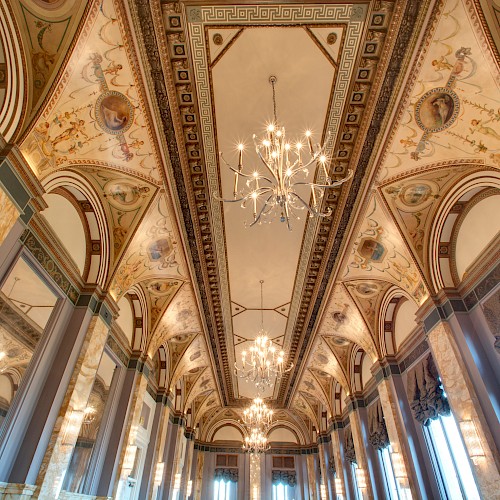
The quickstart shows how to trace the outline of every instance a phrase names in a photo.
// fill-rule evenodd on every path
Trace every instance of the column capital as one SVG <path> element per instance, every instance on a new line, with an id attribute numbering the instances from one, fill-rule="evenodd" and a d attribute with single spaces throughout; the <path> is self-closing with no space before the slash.
<path id="1" fill-rule="evenodd" d="M 357 393 L 350 395 L 345 398 L 345 402 L 347 407 L 348 414 L 358 409 L 359 408 L 364 408 L 366 407 L 366 403 L 364 399 L 361 394 Z"/>
<path id="2" fill-rule="evenodd" d="M 385 357 L 374 362 L 371 368 L 371 372 L 377 384 L 382 380 L 388 378 L 393 375 L 399 375 L 401 372 L 399 365 L 395 356 L 389 355 Z"/>

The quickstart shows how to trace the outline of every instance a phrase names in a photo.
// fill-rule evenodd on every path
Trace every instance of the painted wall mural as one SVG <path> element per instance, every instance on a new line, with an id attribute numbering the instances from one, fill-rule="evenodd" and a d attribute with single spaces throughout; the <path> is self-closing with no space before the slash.
<path id="1" fill-rule="evenodd" d="M 389 282 L 372 280 L 368 281 L 362 280 L 354 280 L 349 282 L 345 282 L 345 286 L 358 307 L 373 335 L 377 336 L 378 328 L 377 321 L 378 319 L 380 303 L 388 289 L 392 286 Z"/>
<path id="2" fill-rule="evenodd" d="M 394 224 L 382 209 L 380 200 L 375 194 L 369 203 L 367 211 L 357 237 L 354 243 L 351 257 L 343 275 L 343 279 L 351 279 L 365 277 L 372 279 L 376 278 L 393 283 L 410 293 L 420 305 L 427 296 L 427 291 L 417 269 Z"/>
<path id="3" fill-rule="evenodd" d="M 37 111 L 37 106 L 45 92 L 49 87 L 67 52 L 79 23 L 85 10 L 87 2 L 80 0 L 49 2 L 38 0 L 23 0 L 10 2 L 18 20 L 28 66 L 28 77 L 31 81 L 28 113 Z"/>
<path id="4" fill-rule="evenodd" d="M 473 25 L 464 1 L 452 0 L 443 7 L 434 35 L 423 58 L 406 108 L 400 112 L 399 122 L 377 178 L 381 182 L 426 163 L 454 159 L 483 158 L 484 162 L 500 168 L 500 74 L 484 53 L 489 53 L 489 48 L 480 42 L 481 38 L 475 31 L 479 27 Z M 408 192 L 409 196 L 425 196 L 425 189 L 420 194 Z"/>
<path id="5" fill-rule="evenodd" d="M 155 200 L 144 218 L 123 257 L 120 266 L 114 275 L 110 289 L 111 293 L 117 300 L 135 284 L 150 278 L 169 279 L 187 281 L 186 272 L 182 252 L 173 229 L 172 220 L 168 210 L 166 197 L 165 193 L 160 193 Z"/>
<path id="6" fill-rule="evenodd" d="M 340 339 L 335 343 L 339 349 L 345 347 L 346 341 L 357 343 L 374 359 L 378 357 L 376 345 L 357 306 L 343 285 L 340 283 L 334 287 L 329 299 L 318 330 L 318 333 L 327 339 L 332 336 L 333 341 Z"/>
<path id="7" fill-rule="evenodd" d="M 462 162 L 452 167 L 448 167 L 452 162 L 443 162 L 440 168 L 434 168 L 427 172 L 420 173 L 415 176 L 403 179 L 382 187 L 380 191 L 408 242 L 412 245 L 414 254 L 421 264 L 425 264 L 427 257 L 427 240 L 434 217 L 441 201 L 460 178 L 485 168 L 478 162 Z"/>
<path id="8" fill-rule="evenodd" d="M 144 110 L 145 106 L 139 91 L 139 80 L 130 58 L 129 47 L 124 40 L 121 28 L 121 22 L 111 0 L 95 1 L 91 9 L 87 23 L 91 27 L 88 32 L 81 36 L 57 89 L 22 146 L 22 150 L 37 175 L 42 178 L 57 169 L 70 165 L 94 164 L 133 173 L 155 184 L 160 183 L 160 175 L 153 153 L 154 149 Z"/>
<path id="9" fill-rule="evenodd" d="M 117 264 L 135 231 L 136 227 L 141 221 L 152 200 L 158 189 L 155 185 L 115 171 L 92 168 L 81 168 L 80 173 L 89 180 L 104 202 L 104 206 L 110 230 L 111 243 L 111 260 L 112 268 Z"/>

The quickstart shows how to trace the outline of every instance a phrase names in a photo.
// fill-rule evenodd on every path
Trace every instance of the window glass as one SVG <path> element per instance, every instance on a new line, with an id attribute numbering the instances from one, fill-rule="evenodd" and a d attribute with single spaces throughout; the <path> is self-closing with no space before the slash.
<path id="1" fill-rule="evenodd" d="M 453 415 L 441 416 L 437 419 L 431 421 L 430 425 L 424 428 L 424 433 L 441 490 L 443 498 L 451 500 L 459 499 L 474 500 L 479 500 L 480 496 L 475 483 L 467 453 Z"/>
<path id="2" fill-rule="evenodd" d="M 223 479 L 215 480 L 214 487 L 214 500 L 233 500 L 236 496 L 236 483 L 229 481 L 224 481 Z"/>
<path id="3" fill-rule="evenodd" d="M 357 464 L 355 462 L 351 462 L 351 471 L 353 479 L 353 482 L 356 500 L 363 500 L 363 495 L 361 490 L 359 487 L 357 478 L 356 471 L 358 468 Z"/>

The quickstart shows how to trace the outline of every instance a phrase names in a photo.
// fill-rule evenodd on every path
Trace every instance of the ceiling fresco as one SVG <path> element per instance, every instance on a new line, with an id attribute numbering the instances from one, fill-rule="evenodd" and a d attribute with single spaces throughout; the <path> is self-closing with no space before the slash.
<path id="1" fill-rule="evenodd" d="M 66 166 L 94 164 L 98 166 L 121 170 L 157 184 L 161 181 L 161 176 L 155 156 L 155 149 L 139 85 L 140 77 L 137 73 L 127 45 L 124 40 L 122 27 L 112 1 L 94 2 L 86 21 L 86 29 L 81 35 L 70 60 L 52 95 L 22 145 L 22 150 L 37 176 L 42 179 L 55 170 Z"/>
<path id="2" fill-rule="evenodd" d="M 265 393 L 281 424 L 297 430 L 298 442 L 307 441 L 320 426 L 325 411 L 329 419 L 342 413 L 345 396 L 356 394 L 368 382 L 362 378 L 384 351 L 379 344 L 382 300 L 394 289 L 419 306 L 433 293 L 430 276 L 422 270 L 428 266 L 431 226 L 444 201 L 464 177 L 500 171 L 500 72 L 469 0 L 442 0 L 429 12 L 430 1 L 404 3 L 385 0 L 319 4 L 232 4 L 202 5 L 196 1 L 61 0 L 45 7 L 42 0 L 17 0 L 15 8 L 22 23 L 34 90 L 20 150 L 42 185 L 49 186 L 58 176 L 81 177 L 101 204 L 110 253 L 108 279 L 102 285 L 117 302 L 128 294 L 133 300 L 134 334 L 128 349 L 152 364 L 171 395 L 182 387 L 184 400 L 177 411 L 190 413 L 194 427 L 199 423 L 203 440 L 222 422 L 241 420 L 241 410 L 256 393 L 255 385 L 237 378 L 233 366 L 264 326 L 270 338 L 285 351 L 294 368 Z M 234 175 L 225 164 L 238 165 L 237 143 L 244 143 L 243 163 L 248 173 L 259 168 L 252 141 L 274 117 L 270 75 L 276 76 L 276 113 L 292 139 L 311 129 L 316 143 L 327 142 L 330 174 L 341 179 L 350 168 L 354 176 L 344 185 L 328 191 L 321 203 L 333 213 L 321 219 L 294 219 L 291 232 L 280 221 L 248 227 L 253 215 L 238 204 L 223 204 L 218 197 L 232 198 Z M 308 181 L 324 181 L 324 173 L 310 170 Z M 262 307 L 259 280 L 264 280 Z"/>
<path id="3" fill-rule="evenodd" d="M 28 108 L 28 120 L 38 108 L 41 100 L 47 92 L 57 73 L 64 66 L 66 57 L 80 26 L 81 20 L 86 18 L 86 2 L 79 0 L 68 0 L 51 4 L 45 2 L 33 0 L 12 1 L 12 7 L 21 21 L 21 33 L 28 48 L 26 61 L 31 81 Z"/>
<path id="4" fill-rule="evenodd" d="M 497 129 L 500 118 L 497 99 L 500 83 L 497 67 L 489 55 L 484 37 L 478 33 L 473 23 L 474 17 L 461 0 L 451 0 L 441 6 L 441 11 L 432 42 L 427 44 L 412 76 L 413 85 L 409 87 L 398 115 L 398 125 L 392 134 L 390 147 L 386 151 L 385 158 L 379 168 L 378 179 L 381 182 L 426 164 L 444 161 L 480 158 L 486 163 L 500 167 L 500 134 Z"/>

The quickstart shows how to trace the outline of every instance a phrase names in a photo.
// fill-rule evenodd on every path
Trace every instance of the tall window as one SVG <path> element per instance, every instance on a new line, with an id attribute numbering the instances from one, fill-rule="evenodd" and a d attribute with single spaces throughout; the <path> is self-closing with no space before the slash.
<path id="1" fill-rule="evenodd" d="M 424 426 L 424 433 L 443 498 L 451 500 L 459 499 L 472 500 L 479 500 L 480 496 L 473 475 L 468 456 L 455 419 L 452 414 L 446 416 L 441 415 L 436 419 L 431 420 L 428 426 Z"/>
<path id="2" fill-rule="evenodd" d="M 432 357 L 430 353 L 408 373 L 409 400 L 414 416 L 422 425 L 427 445 L 439 486 L 442 498 L 450 500 L 474 500 L 480 498 L 473 475 L 468 455 L 456 422 L 450 410 L 449 404 Z"/>
<path id="3" fill-rule="evenodd" d="M 222 479 L 216 479 L 214 485 L 214 500 L 232 500 L 236 498 L 236 483 L 226 480 Z"/>
<path id="4" fill-rule="evenodd" d="M 272 475 L 272 500 L 293 500 L 295 496 L 296 474 L 294 456 L 273 456 L 272 459 L 273 466 Z"/>
<path id="5" fill-rule="evenodd" d="M 363 500 L 363 493 L 359 486 L 358 481 L 357 473 L 356 472 L 358 468 L 357 463 L 355 462 L 351 462 L 351 471 L 352 475 L 355 494 L 356 500 Z"/>
<path id="6" fill-rule="evenodd" d="M 238 474 L 238 456 L 235 454 L 218 454 L 216 457 L 216 465 L 214 481 L 214 500 L 236 500 Z"/>
<path id="7" fill-rule="evenodd" d="M 387 492 L 391 500 L 411 500 L 412 497 L 408 486 L 401 484 L 400 479 L 396 478 L 395 471 L 395 466 L 393 460 L 391 447 L 387 446 L 378 450 L 380 460 L 382 467 Z"/>

